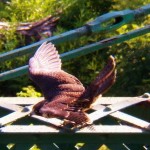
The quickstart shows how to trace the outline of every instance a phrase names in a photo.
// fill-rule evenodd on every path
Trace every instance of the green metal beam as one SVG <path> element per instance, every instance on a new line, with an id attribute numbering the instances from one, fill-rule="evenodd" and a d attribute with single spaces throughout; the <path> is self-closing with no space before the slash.
<path id="1" fill-rule="evenodd" d="M 99 143 L 100 145 L 104 143 L 107 144 L 107 143 L 112 144 L 117 143 L 117 144 L 121 143 L 132 144 L 150 144 L 150 134 L 147 133 L 143 134 L 145 133 L 138 134 L 140 133 L 130 133 L 126 134 L 118 133 L 108 133 L 104 134 L 100 133 L 101 134 L 95 133 L 89 133 L 91 134 L 85 133 L 67 133 L 69 134 L 64 133 L 60 133 L 54 134 L 55 133 L 43 134 L 39 134 L 31 133 L 33 134 L 21 133 L 5 134 L 7 133 L 3 134 L 0 134 L 0 142 L 1 144 L 14 143 L 18 144 L 19 143 L 21 144 L 26 143 L 35 144 L 33 143 L 39 144 L 60 143 L 88 143 L 90 144 Z M 137 140 L 134 140 L 135 139 Z"/>
<path id="2" fill-rule="evenodd" d="M 27 46 L 25 46 L 21 48 L 16 49 L 11 51 L 0 54 L 0 62 L 2 62 L 6 60 L 9 60 L 15 57 L 21 56 L 26 54 L 35 52 L 35 51 L 42 43 L 46 41 L 51 42 L 55 44 L 57 44 L 61 42 L 68 41 L 73 39 L 78 38 L 89 33 L 89 31 L 86 27 L 82 27 L 71 31 L 66 32 L 59 35 L 48 38 L 35 43 Z"/>
<path id="3" fill-rule="evenodd" d="M 144 27 L 136 30 L 131 31 L 127 33 L 117 36 L 103 40 L 89 45 L 87 45 L 83 47 L 78 48 L 62 54 L 61 55 L 62 60 L 66 61 L 80 56 L 85 55 L 104 48 L 110 46 L 114 44 L 120 43 L 127 40 L 143 35 L 150 32 L 150 25 L 148 25 Z M 13 70 L 7 71 L 3 73 L 0 74 L 0 81 L 2 81 L 17 77 L 23 75 L 27 73 L 28 69 L 28 65 L 21 67 Z"/>
<path id="4" fill-rule="evenodd" d="M 93 21 L 86 24 L 82 27 L 78 28 L 74 30 L 69 31 L 56 36 L 51 37 L 40 41 L 30 45 L 20 48 L 4 53 L 0 54 L 0 62 L 16 57 L 27 54 L 28 53 L 33 53 L 37 48 L 40 45 L 45 41 L 51 42 L 55 44 L 75 39 L 81 37 L 81 36 L 90 35 L 90 33 L 106 32 L 108 32 L 112 30 L 114 30 L 132 21 L 141 15 L 145 15 L 150 13 L 150 5 L 146 5 L 146 6 L 133 10 L 129 10 L 117 11 L 111 12 L 98 17 L 94 20 Z M 113 18 L 113 22 L 112 20 Z"/>

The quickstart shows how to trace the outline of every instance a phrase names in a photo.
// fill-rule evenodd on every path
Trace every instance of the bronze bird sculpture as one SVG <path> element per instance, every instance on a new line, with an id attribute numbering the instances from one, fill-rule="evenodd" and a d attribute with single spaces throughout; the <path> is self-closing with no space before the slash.
<path id="1" fill-rule="evenodd" d="M 116 64 L 114 58 L 110 56 L 107 64 L 92 83 L 86 89 L 80 81 L 74 76 L 62 70 L 61 65 L 61 60 L 59 55 L 55 47 L 52 43 L 48 43 L 44 42 L 38 49 L 35 53 L 33 57 L 29 61 L 29 75 L 32 80 L 39 86 L 42 91 L 44 96 L 44 100 L 34 105 L 32 112 L 38 115 L 45 117 L 55 117 L 65 119 L 71 122 L 75 125 L 80 125 L 88 123 L 89 119 L 85 111 L 85 110 L 89 109 L 91 105 L 95 100 L 98 95 L 102 94 L 108 90 L 112 86 L 114 82 L 116 77 L 116 73 L 115 68 Z"/>

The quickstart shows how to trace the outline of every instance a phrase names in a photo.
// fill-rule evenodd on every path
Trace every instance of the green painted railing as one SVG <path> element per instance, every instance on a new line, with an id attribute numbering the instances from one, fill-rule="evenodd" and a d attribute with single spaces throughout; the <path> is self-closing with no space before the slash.
<path id="1" fill-rule="evenodd" d="M 90 36 L 90 34 L 94 33 L 103 32 L 107 32 L 118 29 L 120 27 L 124 25 L 129 23 L 138 17 L 142 15 L 145 15 L 150 14 L 150 5 L 146 5 L 146 6 L 134 10 L 130 10 L 116 11 L 108 13 L 96 18 L 95 20 L 86 24 L 82 27 L 63 33 L 59 35 L 48 38 L 35 43 L 24 47 L 20 48 L 4 53 L 0 54 L 0 62 L 4 62 L 5 60 L 9 60 L 12 58 L 24 55 L 29 53 L 33 53 L 37 48 L 40 45 L 45 41 L 51 42 L 55 44 L 68 41 L 83 36 Z M 150 25 L 148 25 L 144 27 L 143 28 L 131 31 L 125 34 L 120 35 L 113 37 L 82 47 L 75 49 L 65 53 L 61 54 L 61 58 L 64 60 L 68 60 L 79 56 L 85 55 L 109 46 L 115 44 L 123 42 L 123 41 L 131 39 L 145 34 L 149 32 L 150 32 Z M 23 75 L 27 73 L 28 65 L 27 65 L 8 71 L 4 72 L 0 74 L 0 81 L 2 81 L 17 77 Z"/>

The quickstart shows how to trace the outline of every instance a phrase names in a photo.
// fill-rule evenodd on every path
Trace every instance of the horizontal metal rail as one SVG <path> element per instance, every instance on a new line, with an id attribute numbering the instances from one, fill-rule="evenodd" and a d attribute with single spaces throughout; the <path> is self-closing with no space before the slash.
<path id="1" fill-rule="evenodd" d="M 35 43 L 24 47 L 20 48 L 4 53 L 0 54 L 0 62 L 4 62 L 5 60 L 9 60 L 15 57 L 21 56 L 29 53 L 33 53 L 37 48 L 40 45 L 45 41 L 51 42 L 55 44 L 71 40 L 78 38 L 82 36 L 89 35 L 92 33 L 104 32 L 108 32 L 112 30 L 114 30 L 132 21 L 137 17 L 143 15 L 149 14 L 150 12 L 150 4 L 145 6 L 134 10 L 130 10 L 116 11 L 108 13 L 96 18 L 95 20 L 89 23 L 88 23 L 82 27 L 63 33 L 59 35 L 48 38 Z M 149 32 L 150 32 L 150 27 L 149 25 L 145 27 L 137 30 L 136 30 L 117 36 L 97 42 L 93 44 L 89 45 L 61 54 L 61 58 L 64 60 L 68 60 L 79 56 L 85 55 L 87 54 L 106 47 L 115 44 L 125 41 L 138 36 L 143 35 Z M 5 72 L 0 74 L 0 81 L 2 81 L 17 77 L 26 74 L 28 66 L 27 65 L 16 69 L 8 71 Z M 112 21 L 113 18 L 113 23 Z"/>
<path id="2" fill-rule="evenodd" d="M 104 40 L 88 45 L 70 51 L 62 54 L 60 55 L 62 59 L 63 60 L 67 60 L 78 57 L 84 55 L 88 54 L 106 47 L 110 46 L 114 44 L 120 43 L 127 40 L 143 35 L 149 32 L 150 32 L 150 25 L 147 26 L 136 30 L 134 30 L 132 31 L 125 34 L 124 34 L 110 38 Z M 25 66 L 21 67 L 20 67 L 16 69 L 8 71 L 5 72 L 0 74 L 0 81 L 2 81 L 17 77 L 22 75 L 26 74 L 28 69 L 28 65 Z"/>
<path id="3" fill-rule="evenodd" d="M 146 119 L 143 110 L 145 110 L 149 115 L 149 111 L 148 107 L 143 108 L 142 105 L 143 104 L 149 103 L 149 93 L 145 93 L 144 95 L 137 97 L 99 97 L 96 102 L 93 106 L 93 112 L 87 112 L 90 119 L 96 118 L 96 120 L 102 118 L 97 116 L 110 112 L 108 114 L 113 120 L 109 125 L 107 121 L 101 121 L 101 123 L 97 125 L 93 124 L 93 130 L 88 126 L 80 129 L 72 130 L 64 130 L 64 128 L 56 128 L 52 125 L 60 126 L 63 120 L 56 118 L 49 118 L 49 119 L 42 117 L 34 115 L 30 116 L 26 116 L 28 112 L 29 105 L 37 103 L 42 98 L 19 98 L 17 101 L 15 97 L 4 98 L 0 98 L 0 108 L 13 111 L 6 115 L 0 118 L 1 127 L 0 128 L 0 144 L 16 143 L 16 145 L 21 144 L 30 144 L 31 146 L 35 143 L 39 145 L 40 144 L 49 145 L 52 143 L 57 143 L 60 147 L 62 143 L 64 144 L 68 144 L 68 138 L 70 143 L 72 143 L 73 148 L 78 142 L 85 143 L 81 149 L 89 149 L 90 143 L 99 147 L 95 148 L 96 149 L 100 147 L 100 145 L 104 143 L 108 145 L 113 144 L 122 145 L 122 143 L 131 144 L 137 144 L 138 148 L 140 143 L 143 147 L 144 144 L 149 144 L 150 133 L 149 131 L 150 127 L 149 122 L 142 120 Z M 127 114 L 124 110 L 124 113 L 118 110 L 123 109 L 130 106 L 131 115 L 135 111 L 134 116 Z M 28 119 L 29 123 L 21 125 L 23 124 L 14 123 L 20 118 L 24 119 L 24 124 Z M 118 122 L 114 122 L 115 117 L 121 121 L 122 125 L 119 125 Z M 102 111 L 98 115 L 94 115 L 97 111 Z M 142 119 L 138 118 L 140 113 L 143 117 Z M 33 119 L 39 122 L 33 124 Z M 136 104 L 136 111 L 134 108 Z M 13 122 L 15 125 L 9 123 Z M 25 106 L 19 106 L 23 104 Z M 133 140 L 134 137 L 137 140 Z M 51 149 L 54 149 L 52 145 Z M 118 149 L 124 149 L 123 147 Z M 8 100 L 6 104 L 6 99 Z M 92 118 L 90 117 L 92 114 Z M 93 150 L 92 146 L 91 150 Z M 109 120 L 109 118 L 106 119 Z M 24 138 L 20 137 L 26 137 Z"/>
<path id="4" fill-rule="evenodd" d="M 137 17 L 141 15 L 145 15 L 150 13 L 150 5 L 147 5 L 140 8 L 134 10 L 130 10 L 116 11 L 108 13 L 96 18 L 95 20 L 89 23 L 88 23 L 82 27 L 63 33 L 59 35 L 48 38 L 35 43 L 24 47 L 23 48 L 19 48 L 6 53 L 1 54 L 0 57 L 0 62 L 4 61 L 5 60 L 10 59 L 14 57 L 23 55 L 25 54 L 34 52 L 37 47 L 45 41 L 51 42 L 55 44 L 56 44 L 70 40 L 86 35 L 92 32 L 93 33 L 102 32 L 100 31 L 105 31 L 109 32 L 110 30 L 114 30 L 132 21 Z M 114 19 L 114 22 L 111 24 L 106 24 L 112 19 Z"/>

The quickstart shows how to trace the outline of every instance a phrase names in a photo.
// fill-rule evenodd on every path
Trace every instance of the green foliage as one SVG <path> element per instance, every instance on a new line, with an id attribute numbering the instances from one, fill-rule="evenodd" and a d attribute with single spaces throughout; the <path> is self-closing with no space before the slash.
<path id="1" fill-rule="evenodd" d="M 114 52 L 117 62 L 117 71 L 118 75 L 117 77 L 117 81 L 115 85 L 114 90 L 113 92 L 117 93 L 119 95 L 127 95 L 125 94 L 132 95 L 140 95 L 143 93 L 148 92 L 150 83 L 149 79 L 150 75 L 150 69 L 148 64 L 150 63 L 150 55 L 149 51 L 150 51 L 148 42 L 143 45 L 141 44 L 142 40 L 144 44 L 145 39 L 150 38 L 149 35 L 150 34 L 143 36 L 136 39 L 131 40 L 126 42 L 121 43 L 111 47 L 111 50 L 108 51 L 108 53 L 112 53 L 112 51 Z M 115 87 L 119 87 L 120 88 L 119 92 L 117 91 L 115 91 Z"/>
<path id="2" fill-rule="evenodd" d="M 26 22 L 33 21 L 37 19 L 39 19 L 50 14 L 52 14 L 54 13 L 54 9 L 50 9 L 54 7 L 55 7 L 55 5 L 57 0 L 44 0 L 46 1 L 38 0 L 31 0 L 30 2 L 27 0 L 22 1 L 20 0 L 11 0 L 11 1 L 5 8 L 5 9 L 7 12 L 7 18 L 12 22 Z"/>
<path id="3" fill-rule="evenodd" d="M 111 46 L 107 54 L 114 54 L 117 61 L 117 68 L 118 76 L 117 81 L 114 87 L 111 91 L 116 94 L 119 95 L 132 95 L 130 96 L 137 95 L 141 95 L 142 93 L 149 92 L 150 86 L 149 82 L 150 83 L 149 79 L 150 75 L 150 69 L 148 64 L 150 64 L 150 47 L 149 43 L 150 39 L 150 35 L 148 32 L 148 34 L 129 40 L 116 45 Z M 150 16 L 149 15 L 143 18 L 143 16 L 138 18 L 133 24 L 125 25 L 118 29 L 116 32 L 117 35 L 126 33 L 132 30 L 138 29 L 148 24 L 150 20 Z M 119 86 L 119 90 L 117 92 L 116 90 Z M 141 4 L 140 2 L 139 5 Z"/>
<path id="4" fill-rule="evenodd" d="M 41 97 L 42 96 L 40 92 L 35 91 L 35 88 L 32 86 L 26 86 L 28 87 L 24 87 L 23 86 L 22 91 L 18 92 L 16 95 L 19 97 Z"/>
<path id="5" fill-rule="evenodd" d="M 131 0 L 133 1 L 129 0 L 123 1 L 117 0 L 113 0 L 115 3 L 115 5 L 113 5 L 113 9 L 117 10 L 130 9 L 138 9 L 136 8 L 141 7 L 145 5 L 149 4 L 150 1 L 148 0 Z"/>
<path id="6" fill-rule="evenodd" d="M 82 26 L 88 22 L 101 15 L 114 10 L 135 9 L 144 5 L 150 3 L 150 0 L 138 0 L 134 1 L 128 0 L 124 1 L 114 0 L 94 0 L 81 0 L 83 1 L 76 0 L 72 1 L 68 0 L 46 0 L 44 1 L 40 0 L 34 1 L 36 0 L 27 1 L 29 0 L 20 1 L 22 0 L 11 0 L 9 4 L 4 4 L 0 2 L 0 10 L 1 21 L 10 22 L 12 29 L 8 31 L 7 30 L 1 31 L 5 33 L 6 36 L 5 39 L 0 39 L 0 52 L 5 52 L 14 49 L 14 48 L 24 46 L 24 42 L 23 39 L 19 42 L 14 32 L 15 30 L 15 26 L 20 22 L 28 22 L 38 20 L 46 16 L 50 15 L 54 15 L 59 13 L 60 19 L 57 30 L 56 35 L 75 28 Z M 140 95 L 145 92 L 149 92 L 150 86 L 150 71 L 149 67 L 150 61 L 150 48 L 149 44 L 150 38 L 150 34 L 146 34 L 146 35 L 118 44 L 111 46 L 88 55 L 77 58 L 71 61 L 63 62 L 63 68 L 68 72 L 78 77 L 84 84 L 86 86 L 91 82 L 103 67 L 109 55 L 114 55 L 116 59 L 117 63 L 117 81 L 116 83 L 107 94 L 113 96 L 131 96 Z M 58 50 L 59 48 L 59 53 L 62 53 L 78 47 L 98 41 L 102 40 L 102 39 L 116 35 L 123 34 L 132 30 L 137 29 L 144 26 L 149 23 L 150 19 L 150 14 L 145 17 L 142 16 L 138 18 L 133 22 L 128 25 L 126 25 L 113 32 L 107 33 L 95 34 L 71 41 L 57 45 Z M 28 79 L 28 77 L 19 77 L 19 78 L 3 82 L 0 86 L 1 91 L 0 92 L 1 96 L 13 96 L 24 87 L 28 87 L 20 92 L 19 96 L 31 96 L 33 90 L 33 95 L 38 93 L 33 89 L 27 86 L 32 84 Z M 7 61 L 2 65 L 0 65 L 0 70 L 2 71 L 11 69 L 27 63 L 28 57 L 25 56 L 11 61 Z"/>
<path id="7" fill-rule="evenodd" d="M 61 1 L 62 7 L 63 5 L 65 9 L 62 10 L 62 17 L 60 22 L 60 26 L 68 30 L 68 29 L 72 29 L 83 25 L 87 22 L 91 20 L 95 19 L 95 17 L 99 16 L 107 12 L 111 9 L 113 2 L 109 0 L 100 0 L 102 1 L 97 0 L 93 1 L 94 0 L 77 0 L 71 1 L 67 0 L 63 0 Z"/>

